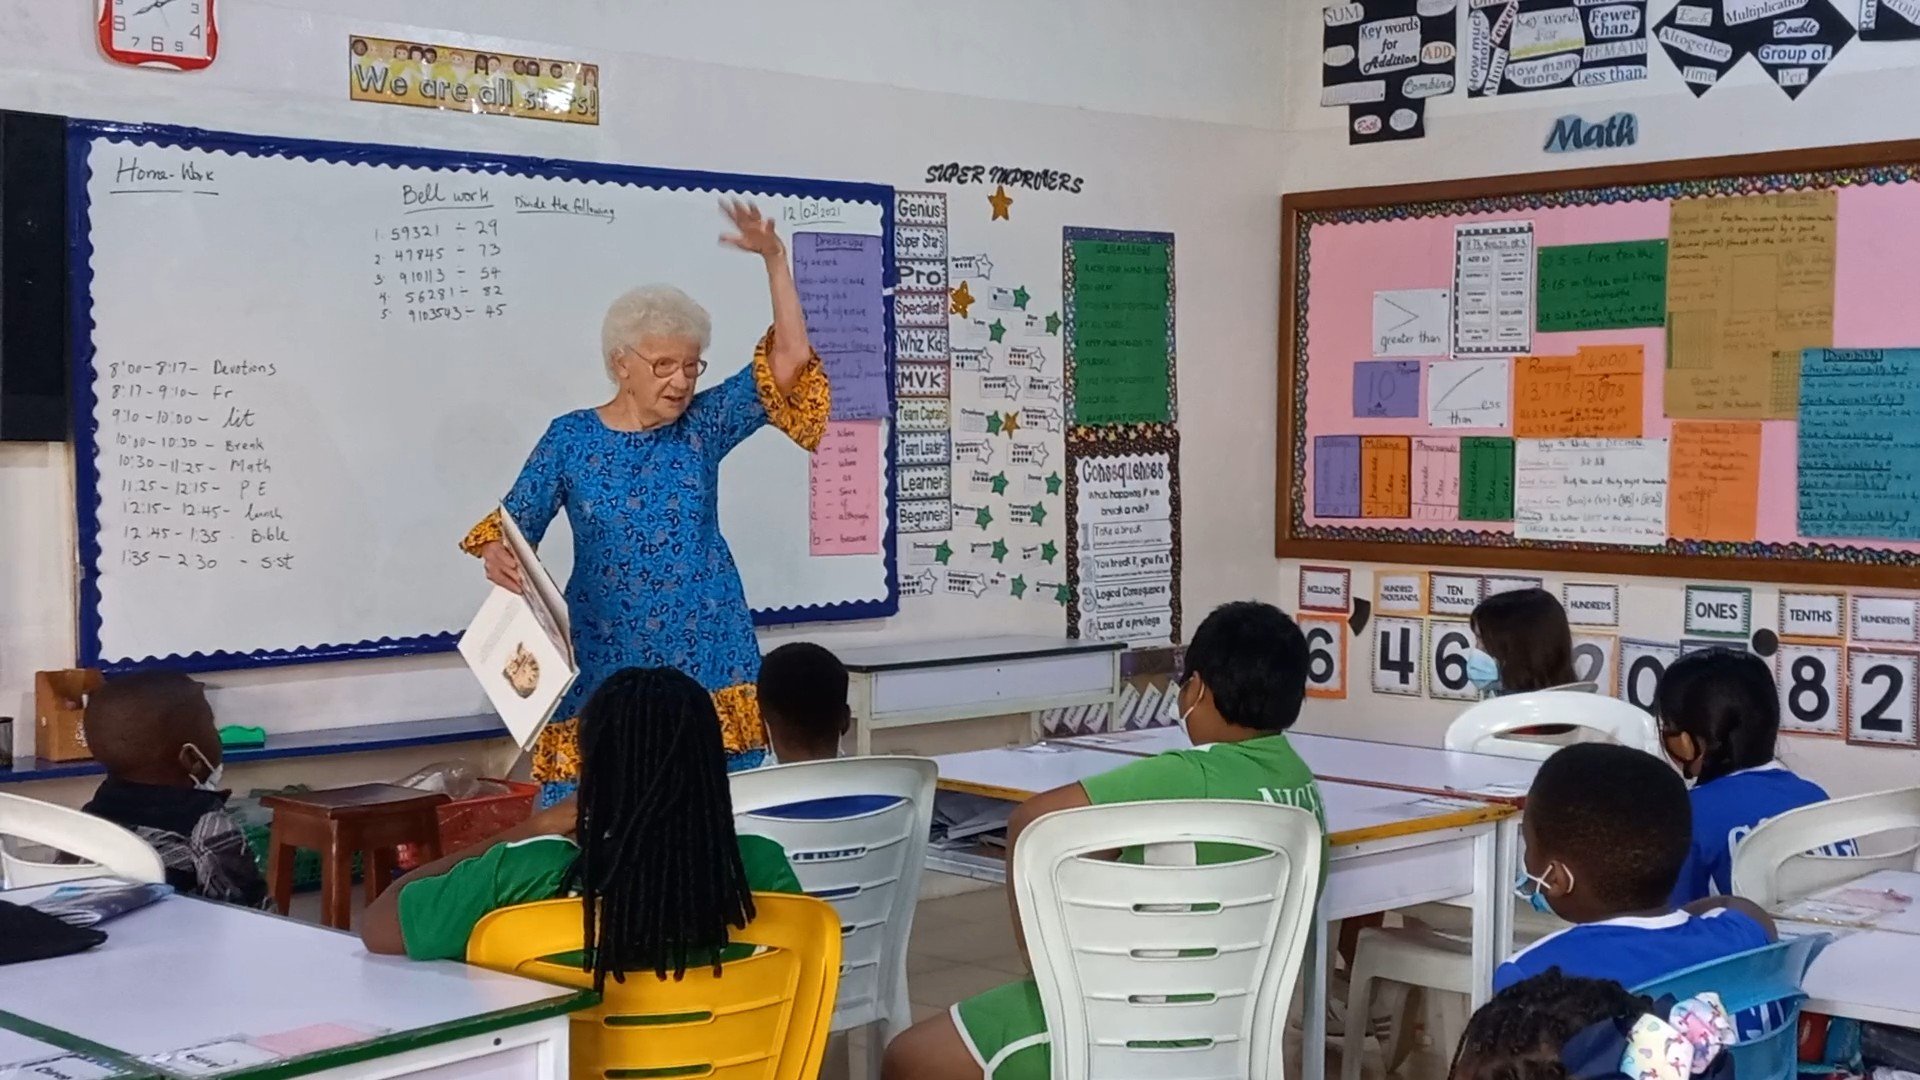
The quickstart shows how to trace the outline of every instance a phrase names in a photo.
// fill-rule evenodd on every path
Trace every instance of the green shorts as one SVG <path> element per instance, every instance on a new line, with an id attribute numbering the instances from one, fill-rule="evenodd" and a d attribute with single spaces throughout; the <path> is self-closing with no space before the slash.
<path id="1" fill-rule="evenodd" d="M 952 1020 L 987 1080 L 1049 1080 L 1051 1069 L 1050 1038 L 1035 981 L 1030 977 L 1002 985 L 955 1004 L 951 1010 Z"/>

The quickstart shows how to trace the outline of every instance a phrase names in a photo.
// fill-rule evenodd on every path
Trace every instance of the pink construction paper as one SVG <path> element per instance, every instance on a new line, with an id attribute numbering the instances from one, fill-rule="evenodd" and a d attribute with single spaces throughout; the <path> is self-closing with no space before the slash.
<path id="1" fill-rule="evenodd" d="M 1455 225 L 1475 221 L 1532 221 L 1536 247 L 1667 238 L 1669 200 L 1647 201 L 1402 220 L 1316 225 L 1310 233 L 1311 278 L 1307 309 L 1306 466 L 1304 500 L 1307 524 L 1512 531 L 1511 523 L 1462 522 L 1414 499 L 1416 519 L 1324 518 L 1315 515 L 1313 441 L 1322 436 L 1393 434 L 1447 438 L 1480 434 L 1511 434 L 1510 429 L 1435 429 L 1426 423 L 1424 406 L 1414 419 L 1353 416 L 1355 361 L 1370 356 L 1373 294 L 1378 290 L 1451 288 Z M 1920 304 L 1912 303 L 1912 282 L 1920 279 L 1920 184 L 1850 186 L 1839 190 L 1834 345 L 1841 347 L 1920 347 Z M 1802 540 L 1797 531 L 1797 422 L 1762 421 L 1760 498 L 1756 539 L 1777 544 Z M 1662 327 L 1534 334 L 1533 355 L 1571 355 L 1580 345 L 1637 344 L 1644 347 L 1647 364 L 1643 401 L 1646 438 L 1668 437 L 1671 425 L 1663 413 L 1665 339 Z M 1852 545 L 1920 552 L 1920 543 L 1853 541 Z"/>
<path id="2" fill-rule="evenodd" d="M 881 420 L 831 422 L 810 463 L 810 553 L 815 556 L 867 555 L 880 553 L 882 538 L 879 498 Z"/>
<path id="3" fill-rule="evenodd" d="M 264 1036 L 255 1037 L 248 1040 L 252 1045 L 286 1057 L 294 1057 L 367 1041 L 376 1035 L 340 1024 L 322 1023 Z"/>

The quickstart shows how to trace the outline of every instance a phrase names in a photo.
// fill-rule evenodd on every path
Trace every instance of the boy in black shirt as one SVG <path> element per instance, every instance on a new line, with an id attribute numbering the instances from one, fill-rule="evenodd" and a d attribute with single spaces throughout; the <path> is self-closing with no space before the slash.
<path id="1" fill-rule="evenodd" d="M 267 889 L 244 835 L 224 807 L 230 792 L 220 789 L 222 752 L 212 713 L 201 684 L 181 673 L 157 671 L 132 674 L 112 679 L 88 696 L 83 724 L 88 745 L 108 775 L 84 810 L 135 832 L 155 848 L 165 864 L 167 882 L 180 892 L 250 907 L 263 907 Z"/>

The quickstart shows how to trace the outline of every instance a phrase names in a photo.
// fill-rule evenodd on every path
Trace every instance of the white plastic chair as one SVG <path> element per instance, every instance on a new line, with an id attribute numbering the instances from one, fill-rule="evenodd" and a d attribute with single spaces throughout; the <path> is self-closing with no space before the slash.
<path id="1" fill-rule="evenodd" d="M 1832 800 L 1803 806 L 1762 823 L 1737 846 L 1733 857 L 1732 884 L 1734 893 L 1772 911 L 1782 904 L 1882 869 L 1914 871 L 1920 849 L 1920 786 Z M 1912 833 L 1906 845 L 1888 853 L 1845 857 L 1816 854 L 1818 848 L 1900 830 Z"/>
<path id="2" fill-rule="evenodd" d="M 76 810 L 17 795 L 0 792 L 0 838 L 15 838 L 70 854 L 85 861 L 71 864 L 33 861 L 0 848 L 0 881 L 9 889 L 107 875 L 144 883 L 164 883 L 165 867 L 158 853 L 136 834 L 116 824 Z"/>
<path id="3" fill-rule="evenodd" d="M 831 1031 L 838 1034 L 869 1025 L 880 1025 L 868 1038 L 869 1075 L 877 1078 L 884 1046 L 913 1022 L 906 971 L 907 947 L 925 865 L 938 768 L 931 759 L 899 756 L 872 756 L 775 766 L 735 773 L 730 778 L 736 829 L 781 843 L 806 893 L 833 904 L 843 924 L 842 971 Z M 852 807 L 831 803 L 865 796 L 889 799 L 884 806 L 869 798 Z M 782 809 L 811 803 L 806 814 L 781 814 Z"/>
<path id="4" fill-rule="evenodd" d="M 1575 690 L 1548 690 L 1492 698 L 1469 707 L 1449 727 L 1444 740 L 1446 749 L 1539 760 L 1549 757 L 1562 746 L 1555 743 L 1506 738 L 1514 730 L 1546 726 L 1571 726 L 1616 743 L 1640 749 L 1657 756 L 1662 753 L 1657 724 L 1648 712 L 1619 699 Z"/>
<path id="5" fill-rule="evenodd" d="M 1013 850 L 1016 898 L 1048 1027 L 1055 1080 L 1191 1077 L 1280 1080 L 1285 1019 L 1301 964 L 1319 882 L 1324 841 L 1319 824 L 1308 810 L 1254 802 L 1192 800 L 1091 806 L 1048 814 L 1026 829 Z M 1195 866 L 1185 844 L 1227 843 L 1257 850 L 1243 861 Z M 1148 847 L 1149 865 L 1134 865 L 1088 856 L 1134 846 Z M 1184 865 L 1166 865 L 1161 855 L 1185 856 Z"/>
<path id="6" fill-rule="evenodd" d="M 1389 981 L 1420 989 L 1467 995 L 1472 993 L 1470 951 L 1463 937 L 1470 930 L 1463 910 L 1453 905 L 1429 904 L 1402 913 L 1426 925 L 1360 932 L 1349 982 L 1341 1080 L 1358 1080 L 1376 982 Z M 1450 725 L 1444 739 L 1446 749 L 1542 761 L 1563 747 L 1560 743 L 1507 737 L 1512 731 L 1543 726 L 1572 726 L 1587 735 L 1662 755 L 1657 724 L 1648 713 L 1624 701 L 1571 687 L 1497 697 L 1469 707 Z M 1412 1049 L 1410 1021 L 1423 996 L 1415 992 L 1402 1004 L 1383 1049 L 1387 1070 L 1397 1069 Z M 1529 907 L 1516 907 L 1513 922 L 1517 946 L 1566 927 L 1561 920 L 1535 912 Z M 1449 1047 L 1457 1042 L 1467 1016 L 1463 1001 L 1458 1008 L 1447 1008 L 1435 1044 Z"/>

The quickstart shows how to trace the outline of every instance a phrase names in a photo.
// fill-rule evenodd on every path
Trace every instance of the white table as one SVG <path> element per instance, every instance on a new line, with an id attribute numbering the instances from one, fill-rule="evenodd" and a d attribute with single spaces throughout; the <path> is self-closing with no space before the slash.
<path id="1" fill-rule="evenodd" d="M 1783 934 L 1798 930 L 1833 933 L 1837 936 L 1815 959 L 1802 979 L 1802 989 L 1809 995 L 1803 1009 L 1832 1016 L 1920 1029 L 1920 982 L 1913 973 L 1920 970 L 1920 935 L 1893 931 L 1848 931 L 1802 924 L 1782 924 Z"/>
<path id="2" fill-rule="evenodd" d="M 1777 906 L 1772 913 L 1778 921 L 1815 924 L 1831 931 L 1844 928 L 1920 935 L 1920 871 L 1879 870 L 1862 876 L 1844 885 L 1831 887 Z M 1860 907 L 1857 900 L 1846 895 L 1851 892 L 1882 893 L 1904 898 L 1904 903 L 1887 905 L 1893 910 L 1872 910 Z"/>
<path id="3" fill-rule="evenodd" d="M 1322 781 L 1319 786 L 1328 827 L 1329 863 L 1309 949 L 1303 1022 L 1303 1080 L 1324 1080 L 1325 1056 L 1310 1049 L 1324 1046 L 1332 922 L 1432 901 L 1459 900 L 1472 912 L 1472 957 L 1476 1007 L 1489 997 L 1497 954 L 1495 938 L 1502 896 L 1498 877 L 1496 831 L 1501 822 L 1518 815 L 1514 807 L 1500 803 L 1440 798 L 1378 786 Z M 1044 744 L 1034 747 L 992 749 L 937 757 L 943 789 L 1014 800 L 1123 766 L 1130 756 L 1092 747 Z"/>
<path id="4" fill-rule="evenodd" d="M 1004 636 L 849 648 L 837 653 L 850 674 L 849 703 L 853 716 L 856 754 L 870 755 L 873 730 L 1022 713 L 1034 714 L 1049 709 L 1116 703 L 1119 694 L 1123 643 L 1038 636 Z"/>
<path id="5" fill-rule="evenodd" d="M 421 963 L 366 954 L 357 937 L 235 907 L 174 896 L 107 923 L 108 941 L 89 952 L 9 967 L 0 979 L 0 1025 L 16 1031 L 35 1024 L 34 1038 L 71 1047 L 96 1046 L 135 1059 L 233 1039 L 267 1039 L 319 1025 L 341 1025 L 371 1033 L 365 1040 L 273 1061 L 276 1076 L 383 1078 L 403 1076 L 560 1080 L 568 1072 L 568 1013 L 592 1000 L 593 995 L 450 962 Z M 0 892 L 0 899 L 26 904 L 58 886 Z M 253 1069 L 222 1074 L 242 1078 Z"/>
<path id="6" fill-rule="evenodd" d="M 1525 796 L 1542 762 L 1501 756 L 1295 732 L 1288 732 L 1288 739 L 1318 780 L 1389 788 L 1411 792 L 1469 798 L 1524 808 Z M 1178 727 L 1158 727 L 1129 732 L 1075 737 L 1063 741 L 1076 745 L 1147 756 L 1192 745 Z M 1515 879 L 1520 858 L 1520 815 L 1504 817 L 1497 827 L 1496 888 Z M 1503 893 L 1497 899 L 1495 915 L 1496 955 L 1503 957 L 1513 952 L 1513 913 L 1511 896 Z"/>
<path id="7" fill-rule="evenodd" d="M 157 1075 L 138 1064 L 99 1054 L 84 1054 L 10 1030 L 0 1029 L 0 1078 L 7 1080 L 53 1080 L 60 1077 L 91 1076 L 122 1078 L 149 1078 Z M 38 1068 L 29 1067 L 29 1063 L 40 1063 Z"/>

